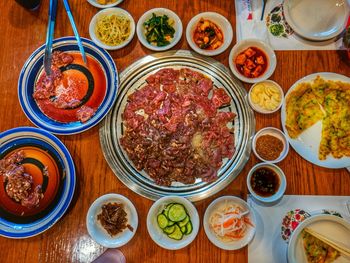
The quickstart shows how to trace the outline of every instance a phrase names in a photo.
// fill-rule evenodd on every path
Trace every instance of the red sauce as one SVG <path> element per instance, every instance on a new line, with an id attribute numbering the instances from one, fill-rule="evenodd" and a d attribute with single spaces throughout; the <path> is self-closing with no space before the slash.
<path id="1" fill-rule="evenodd" d="M 31 175 L 33 179 L 33 183 L 32 188 L 33 189 L 38 185 L 42 185 L 44 188 L 43 197 L 40 201 L 39 206 L 32 208 L 28 208 L 16 202 L 8 196 L 5 190 L 5 187 L 0 187 L 0 206 L 8 212 L 14 215 L 19 216 L 25 216 L 34 215 L 42 211 L 48 207 L 52 202 L 55 198 L 59 188 L 62 175 L 58 166 L 56 162 L 47 150 L 32 146 L 24 146 L 8 153 L 4 158 L 9 156 L 16 151 L 20 150 L 24 152 L 25 158 L 29 158 L 34 159 L 40 162 L 47 167 L 47 173 L 49 178 L 47 186 L 45 185 L 43 180 L 42 171 L 33 163 L 28 162 L 21 164 L 24 166 L 25 172 Z M 2 175 L 0 177 L 1 182 L 3 182 Z"/>
<path id="2" fill-rule="evenodd" d="M 72 99 L 82 100 L 88 89 L 88 81 L 85 75 L 81 72 L 75 69 L 69 69 L 61 73 L 64 75 L 61 83 L 56 89 L 56 94 L 60 94 L 60 96 L 68 101 Z M 87 55 L 88 69 L 92 75 L 94 80 L 94 89 L 92 94 L 88 101 L 84 105 L 94 109 L 98 108 L 102 102 L 106 94 L 106 80 L 104 72 L 98 61 Z M 36 102 L 41 111 L 48 117 L 56 121 L 66 123 L 78 121 L 77 112 L 80 108 L 72 109 L 65 109 L 59 108 L 49 99 L 42 100 L 36 100 Z M 72 64 L 84 65 L 80 53 L 68 53 L 75 58 Z"/>
<path id="3" fill-rule="evenodd" d="M 249 47 L 242 52 L 235 58 L 234 62 L 237 69 L 243 76 L 250 78 L 256 78 L 261 76 L 266 70 L 268 66 L 268 62 L 267 55 L 260 49 L 256 47 Z"/>

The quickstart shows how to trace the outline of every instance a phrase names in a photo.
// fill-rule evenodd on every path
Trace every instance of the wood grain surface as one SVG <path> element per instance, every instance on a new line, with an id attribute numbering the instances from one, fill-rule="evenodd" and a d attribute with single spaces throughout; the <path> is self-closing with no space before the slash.
<path id="1" fill-rule="evenodd" d="M 128 262 L 240 262 L 247 262 L 247 248 L 232 252 L 220 250 L 209 242 L 201 225 L 198 235 L 194 242 L 184 249 L 177 251 L 169 251 L 161 248 L 153 242 L 147 232 L 146 223 L 147 213 L 153 202 L 134 193 L 119 181 L 105 161 L 99 143 L 98 126 L 83 133 L 70 136 L 59 136 L 70 152 L 75 162 L 77 174 L 77 186 L 73 201 L 65 216 L 51 228 L 42 234 L 28 239 L 14 240 L 0 237 L 0 262 L 90 262 L 101 254 L 106 249 L 93 241 L 88 235 L 85 222 L 88 208 L 97 197 L 107 193 L 118 193 L 126 196 L 133 202 L 137 209 L 139 217 L 139 227 L 135 236 L 128 244 L 120 248 Z M 42 2 L 39 10 L 32 12 L 26 10 L 13 1 L 0 1 L 0 46 L 0 132 L 19 126 L 33 126 L 21 109 L 17 94 L 17 82 L 22 66 L 33 51 L 45 42 L 48 8 L 48 0 Z M 350 174 L 345 169 L 333 170 L 315 166 L 303 159 L 292 148 L 287 158 L 278 164 L 285 172 L 287 179 L 287 194 L 314 195 L 350 195 Z M 341 51 L 277 51 L 277 68 L 271 79 L 281 84 L 285 92 L 295 81 L 308 74 L 328 71 L 350 76 L 350 67 L 340 59 Z M 234 1 L 194 0 L 171 0 L 135 1 L 125 0 L 120 6 L 131 13 L 136 22 L 145 11 L 157 7 L 164 7 L 174 10 L 182 20 L 185 29 L 190 19 L 198 13 L 206 11 L 217 12 L 227 17 L 235 30 L 235 16 Z M 206 208 L 212 200 L 223 195 L 235 195 L 245 198 L 247 193 L 246 178 L 249 169 L 259 161 L 252 153 L 249 161 L 239 176 L 227 187 L 216 195 L 195 204 L 202 220 Z M 120 72 L 133 62 L 153 52 L 142 47 L 135 34 L 133 41 L 124 49 L 110 52 Z M 81 36 L 89 38 L 88 29 L 91 18 L 99 10 L 83 0 L 70 0 L 71 8 Z M 59 1 L 55 33 L 55 37 L 69 36 L 73 34 L 61 1 Z M 269 115 L 256 114 L 256 130 L 268 126 L 281 127 L 280 112 Z M 236 41 L 235 36 L 230 48 L 214 58 L 228 66 L 228 53 Z M 173 49 L 189 49 L 184 33 L 181 40 Z"/>

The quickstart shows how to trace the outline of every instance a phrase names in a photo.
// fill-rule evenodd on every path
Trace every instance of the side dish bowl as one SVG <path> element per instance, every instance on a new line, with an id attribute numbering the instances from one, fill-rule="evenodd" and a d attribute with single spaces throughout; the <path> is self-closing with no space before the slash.
<path id="1" fill-rule="evenodd" d="M 252 146 L 253 151 L 257 158 L 258 158 L 262 161 L 268 163 L 276 163 L 280 162 L 288 155 L 289 149 L 289 144 L 286 135 L 280 130 L 276 128 L 272 127 L 265 127 L 257 132 L 253 137 Z M 256 143 L 258 138 L 264 135 L 270 135 L 275 137 L 279 139 L 283 144 L 283 148 L 280 154 L 277 159 L 271 160 L 267 160 L 260 156 L 256 148 Z"/>
<path id="2" fill-rule="evenodd" d="M 230 53 L 229 58 L 229 65 L 232 72 L 237 78 L 244 82 L 251 83 L 256 83 L 268 79 L 272 75 L 275 70 L 277 62 L 276 56 L 272 48 L 268 44 L 261 40 L 257 39 L 245 39 L 235 44 Z M 238 55 L 249 47 L 254 47 L 259 49 L 265 53 L 267 60 L 268 65 L 265 71 L 259 77 L 253 78 L 249 78 L 245 76 L 240 72 L 238 70 L 236 65 L 235 60 Z"/>
<path id="3" fill-rule="evenodd" d="M 272 204 L 279 201 L 283 196 L 286 189 L 287 182 L 286 179 L 284 172 L 277 166 L 273 164 L 269 163 L 257 163 L 249 172 L 247 178 L 247 186 L 250 193 L 254 199 L 262 203 L 271 204 Z M 254 172 L 260 168 L 267 168 L 272 170 L 278 177 L 279 183 L 278 187 L 273 195 L 265 197 L 258 194 L 254 191 L 252 186 L 251 183 L 251 179 L 253 175 Z"/>
<path id="4" fill-rule="evenodd" d="M 198 53 L 202 55 L 209 56 L 215 56 L 220 54 L 228 48 L 232 41 L 233 36 L 233 32 L 232 27 L 229 21 L 223 16 L 217 13 L 213 12 L 203 12 L 205 13 L 200 13 L 193 17 L 188 24 L 186 30 L 186 38 L 188 43 L 193 50 Z M 209 20 L 217 25 L 221 29 L 223 36 L 224 41 L 222 45 L 216 49 L 212 50 L 208 50 L 199 48 L 194 41 L 193 37 L 196 26 L 201 18 Z"/>
<path id="5" fill-rule="evenodd" d="M 151 207 L 148 213 L 147 218 L 147 227 L 149 234 L 154 242 L 165 249 L 174 250 L 180 249 L 185 247 L 191 243 L 196 237 L 199 229 L 200 221 L 198 213 L 195 207 L 191 202 L 184 198 L 179 196 L 166 196 L 157 200 Z M 181 240 L 176 240 L 171 238 L 158 226 L 157 217 L 162 212 L 166 205 L 170 204 L 173 203 L 177 203 L 183 205 L 187 212 L 190 218 L 193 227 L 192 232 L 188 235 L 184 235 Z"/>
<path id="6" fill-rule="evenodd" d="M 136 209 L 131 201 L 125 197 L 121 195 L 117 194 L 107 194 L 98 198 L 93 202 L 88 211 L 86 219 L 86 223 L 88 232 L 92 239 L 104 247 L 113 248 L 119 247 L 124 245 L 130 241 L 136 233 L 138 225 L 138 217 Z M 103 227 L 97 218 L 98 214 L 100 214 L 102 210 L 102 205 L 113 202 L 111 203 L 115 203 L 122 204 L 124 210 L 127 214 L 128 224 L 134 229 L 131 231 L 127 228 L 113 237 L 109 235 L 107 231 Z"/>
<path id="7" fill-rule="evenodd" d="M 205 232 L 209 240 L 216 246 L 222 249 L 227 250 L 235 250 L 240 249 L 248 244 L 253 238 L 255 234 L 256 219 L 253 211 L 247 203 L 247 202 L 240 198 L 233 196 L 223 196 L 214 200 L 207 208 L 204 215 L 203 223 Z M 245 210 L 244 212 L 249 211 L 247 216 L 252 224 L 252 226 L 247 224 L 247 228 L 243 237 L 234 241 L 224 242 L 217 237 L 213 231 L 210 226 L 210 218 L 214 212 L 222 206 L 229 203 L 237 205 Z"/>
<path id="8" fill-rule="evenodd" d="M 301 222 L 292 234 L 288 244 L 287 257 L 289 263 L 306 263 L 307 260 L 303 245 L 303 236 L 302 232 L 306 227 L 326 237 L 336 243 L 341 244 L 345 247 L 349 248 L 350 223 L 344 219 L 338 216 L 326 214 L 318 214 L 310 217 Z M 348 262 L 346 258 L 341 255 L 335 262 Z"/>
<path id="9" fill-rule="evenodd" d="M 281 107 L 284 101 L 284 94 L 282 89 L 280 85 L 274 81 L 270 80 L 265 80 L 260 82 L 259 82 L 252 85 L 249 91 L 248 96 L 248 101 L 251 107 L 257 112 L 264 114 L 268 114 L 273 113 L 279 110 Z M 255 103 L 253 97 L 254 88 L 260 84 L 267 85 L 275 87 L 280 97 L 280 101 L 277 106 L 276 108 L 269 110 L 271 109 L 266 109 L 262 107 L 259 103 Z M 265 94 L 260 94 L 259 96 L 269 96 L 266 101 L 266 103 L 270 103 L 271 101 L 271 94 L 266 94 L 270 92 L 265 90 Z M 265 99 L 263 98 L 258 98 L 261 99 Z"/>
<path id="10" fill-rule="evenodd" d="M 132 40 L 134 36 L 135 32 L 135 22 L 131 14 L 125 10 L 121 8 L 115 8 L 107 8 L 100 11 L 94 15 L 90 23 L 89 28 L 89 34 L 93 42 L 100 47 L 105 49 L 108 50 L 117 50 L 122 48 L 128 45 Z M 123 16 L 130 20 L 130 33 L 127 39 L 119 45 L 108 45 L 102 42 L 97 36 L 95 31 L 97 24 L 97 22 L 101 17 L 106 16 L 111 16 L 109 15 Z"/>
<path id="11" fill-rule="evenodd" d="M 176 45 L 179 41 L 181 38 L 183 30 L 183 26 L 181 20 L 178 15 L 174 12 L 168 9 L 164 8 L 155 8 L 146 12 L 142 15 L 138 21 L 136 28 L 136 30 L 138 38 L 142 45 L 151 50 L 156 51 L 164 51 L 170 49 Z M 173 23 L 171 26 L 173 27 L 175 31 L 174 36 L 171 40 L 169 44 L 164 46 L 159 46 L 153 45 L 148 42 L 146 38 L 145 33 L 144 23 L 150 19 L 151 19 L 153 14 L 157 16 L 161 16 L 166 15 Z"/>
<path id="12" fill-rule="evenodd" d="M 87 0 L 90 4 L 98 8 L 108 8 L 116 6 L 123 2 L 123 0 L 117 0 L 113 3 L 107 4 L 99 4 L 97 0 Z"/>

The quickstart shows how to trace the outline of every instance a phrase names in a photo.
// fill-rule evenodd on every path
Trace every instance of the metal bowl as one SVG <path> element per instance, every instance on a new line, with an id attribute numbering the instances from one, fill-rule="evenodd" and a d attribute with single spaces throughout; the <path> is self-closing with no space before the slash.
<path id="1" fill-rule="evenodd" d="M 124 70 L 120 76 L 120 84 L 118 96 L 114 107 L 107 116 L 100 128 L 100 142 L 105 157 L 109 165 L 118 178 L 128 187 L 135 192 L 147 198 L 154 200 L 167 195 L 174 195 L 186 197 L 192 201 L 197 201 L 208 197 L 223 189 L 239 174 L 248 160 L 251 150 L 251 139 L 254 132 L 255 122 L 254 115 L 247 102 L 247 93 L 240 82 L 239 82 L 232 76 L 227 68 L 217 61 L 212 59 L 197 55 L 189 51 L 180 50 L 178 51 L 171 51 L 147 56 L 134 63 Z M 198 178 L 194 184 L 173 183 L 170 187 L 157 185 L 144 171 L 137 171 L 122 148 L 119 141 L 123 134 L 122 114 L 127 101 L 127 96 L 146 84 L 145 79 L 150 75 L 163 68 L 169 68 L 169 67 L 177 69 L 185 67 L 202 73 L 210 77 L 214 84 L 214 88 L 220 87 L 224 88 L 231 98 L 231 105 L 220 110 L 233 112 L 237 114 L 234 120 L 235 144 L 236 150 L 234 156 L 230 159 L 224 159 L 223 164 L 219 171 L 217 180 L 213 182 L 204 182 Z"/>

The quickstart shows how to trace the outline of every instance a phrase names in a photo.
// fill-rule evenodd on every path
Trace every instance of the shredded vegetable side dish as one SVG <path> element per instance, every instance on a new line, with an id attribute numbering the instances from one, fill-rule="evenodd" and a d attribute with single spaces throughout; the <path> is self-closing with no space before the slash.
<path id="1" fill-rule="evenodd" d="M 104 15 L 99 18 L 96 24 L 95 33 L 97 38 L 105 44 L 111 46 L 115 46 L 120 45 L 127 40 L 130 35 L 131 31 L 131 24 L 130 20 L 126 17 L 121 15 Z"/>
<path id="2" fill-rule="evenodd" d="M 230 204 L 226 202 L 225 204 L 215 211 L 214 211 L 209 220 L 210 227 L 214 233 L 221 241 L 225 242 L 229 242 L 234 241 L 240 239 L 244 237 L 246 233 L 246 231 L 249 226 L 254 227 L 250 220 L 248 216 L 249 211 L 239 206 L 234 204 Z"/>

